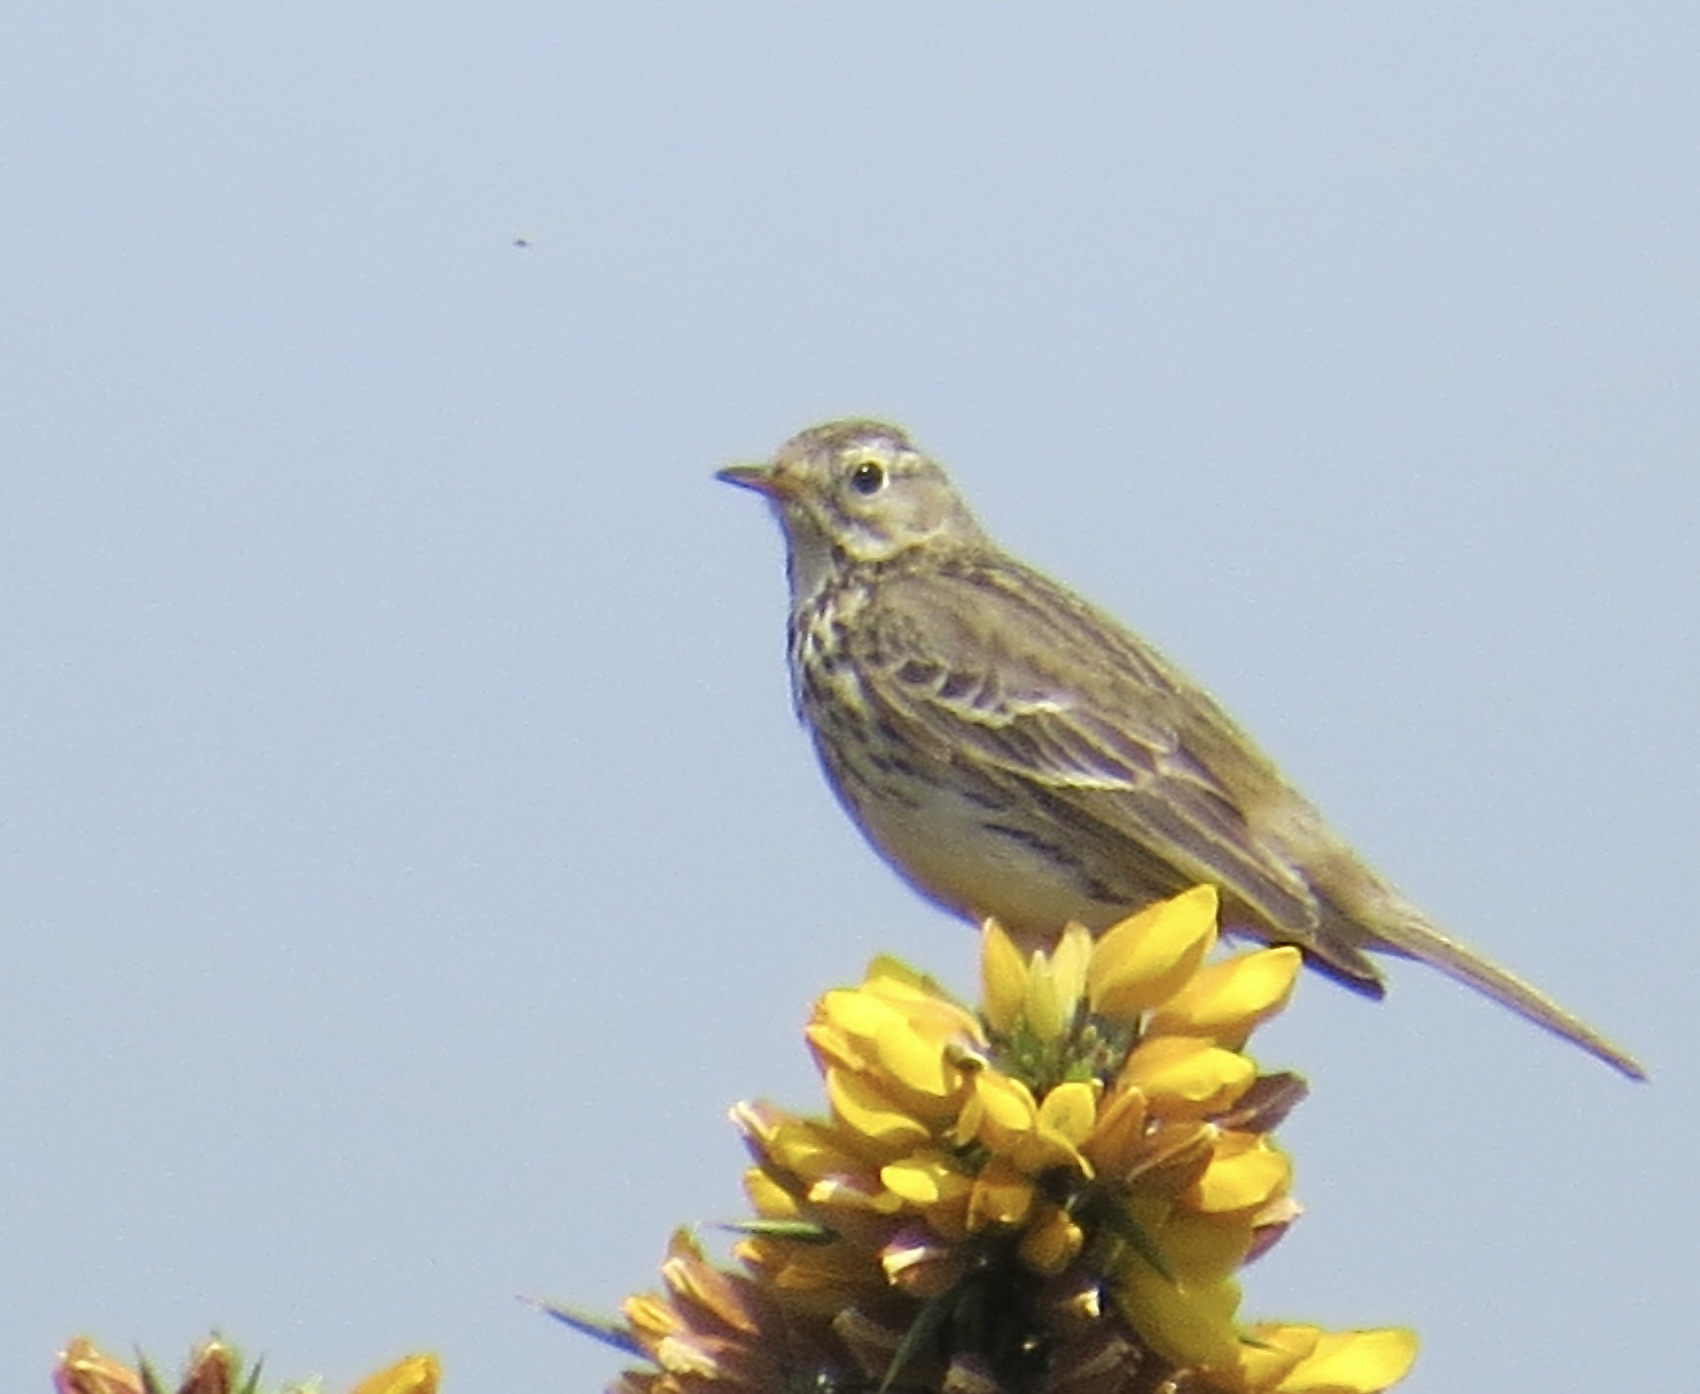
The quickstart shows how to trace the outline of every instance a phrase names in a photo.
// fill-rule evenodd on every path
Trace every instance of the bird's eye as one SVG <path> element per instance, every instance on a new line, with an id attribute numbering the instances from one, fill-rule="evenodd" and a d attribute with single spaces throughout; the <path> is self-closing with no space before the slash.
<path id="1" fill-rule="evenodd" d="M 885 482 L 885 471 L 877 462 L 865 461 L 856 466 L 850 477 L 850 483 L 857 492 L 865 496 L 870 496 L 879 491 Z"/>

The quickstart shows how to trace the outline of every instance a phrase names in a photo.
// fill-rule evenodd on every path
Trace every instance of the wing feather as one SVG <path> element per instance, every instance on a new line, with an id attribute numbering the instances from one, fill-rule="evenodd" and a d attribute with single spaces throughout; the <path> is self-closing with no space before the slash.
<path id="1" fill-rule="evenodd" d="M 1004 778 L 1006 789 L 1024 783 L 1085 828 L 1139 849 L 1174 871 L 1177 887 L 1202 880 L 1217 883 L 1288 938 L 1313 944 L 1322 909 L 1303 874 L 1256 838 L 1246 820 L 1247 798 L 1290 794 L 1277 772 L 1207 696 L 1186 682 L 1135 636 L 1040 576 L 1006 561 L 966 560 L 957 566 L 891 574 L 858 639 L 861 672 L 870 698 L 908 737 L 944 760 L 966 759 Z"/>

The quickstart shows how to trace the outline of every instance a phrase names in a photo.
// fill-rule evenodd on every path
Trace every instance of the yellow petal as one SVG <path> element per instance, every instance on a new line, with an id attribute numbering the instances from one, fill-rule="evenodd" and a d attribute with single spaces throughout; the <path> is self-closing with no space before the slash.
<path id="1" fill-rule="evenodd" d="M 805 1180 L 815 1180 L 823 1177 L 859 1170 L 863 1164 L 860 1157 L 836 1143 L 820 1128 L 800 1128 L 782 1134 L 771 1154 L 777 1167 Z"/>
<path id="2" fill-rule="evenodd" d="M 985 1123 L 985 1108 L 979 1096 L 977 1082 L 975 1087 L 969 1090 L 961 1106 L 956 1123 L 949 1131 L 948 1140 L 953 1146 L 962 1147 L 975 1141 Z"/>
<path id="3" fill-rule="evenodd" d="M 1072 1146 L 1077 1147 L 1090 1135 L 1096 1119 L 1098 1090 L 1092 1084 L 1072 1080 L 1051 1088 L 1039 1106 L 1037 1121 L 1040 1127 L 1056 1132 Z"/>
<path id="4" fill-rule="evenodd" d="M 883 1149 L 906 1150 L 928 1140 L 931 1135 L 927 1127 L 907 1113 L 870 1078 L 835 1067 L 826 1071 L 827 1094 L 835 1116 L 853 1131 L 878 1144 Z"/>
<path id="5" fill-rule="evenodd" d="M 1038 1106 L 1028 1086 L 1022 1081 L 987 1068 L 973 1077 L 974 1089 L 951 1136 L 958 1145 L 977 1140 L 997 1156 L 1013 1163 L 1021 1171 L 1031 1176 L 1055 1166 L 1069 1166 L 1090 1175 L 1091 1168 L 1069 1137 L 1051 1128 L 1041 1126 Z M 1059 1112 L 1067 1112 L 1072 1093 L 1059 1103 Z"/>
<path id="6" fill-rule="evenodd" d="M 867 1069 L 870 1063 L 867 1056 L 863 1039 L 825 1021 L 816 1020 L 809 1023 L 804 1030 L 805 1041 L 814 1054 L 821 1069 L 836 1063 L 854 1069 Z"/>
<path id="7" fill-rule="evenodd" d="M 730 1373 L 719 1357 L 726 1350 L 726 1343 L 716 1341 L 690 1329 L 680 1334 L 662 1339 L 650 1353 L 653 1360 L 670 1375 L 711 1382 L 731 1382 Z"/>
<path id="8" fill-rule="evenodd" d="M 990 1224 L 1013 1227 L 1023 1223 L 1032 1209 L 1036 1195 L 1033 1181 L 1004 1159 L 993 1157 L 981 1170 L 974 1180 L 970 1202 L 968 1224 L 971 1232 L 976 1232 Z"/>
<path id="9" fill-rule="evenodd" d="M 1094 950 L 1094 940 L 1089 930 L 1082 924 L 1071 922 L 1066 927 L 1050 957 L 1050 967 L 1059 999 L 1071 1014 L 1074 1005 L 1084 996 L 1087 973 Z"/>
<path id="10" fill-rule="evenodd" d="M 928 979 L 917 977 L 916 981 L 883 977 L 866 981 L 860 990 L 887 1002 L 919 1034 L 942 1042 L 958 1040 L 983 1043 L 979 1020 L 974 1014 L 954 1001 L 939 987 Z"/>
<path id="11" fill-rule="evenodd" d="M 988 919 L 983 924 L 981 963 L 983 1012 L 992 1029 L 1002 1034 L 1012 1031 L 1020 1017 L 1025 992 L 1027 972 L 1026 961 L 1008 934 L 996 920 Z"/>
<path id="12" fill-rule="evenodd" d="M 1179 1280 L 1196 1284 L 1213 1282 L 1230 1276 L 1242 1265 L 1251 1246 L 1253 1235 L 1249 1224 L 1233 1222 L 1184 1210 L 1174 1210 L 1156 1240 L 1172 1274 Z"/>
<path id="13" fill-rule="evenodd" d="M 1256 1078 L 1256 1067 L 1249 1058 L 1192 1036 L 1152 1036 L 1141 1042 L 1129 1055 L 1118 1082 L 1124 1087 L 1137 1087 L 1146 1097 L 1151 1114 L 1161 1117 L 1181 1115 L 1193 1116 L 1222 1111 L 1239 1098 Z"/>
<path id="14" fill-rule="evenodd" d="M 350 1394 L 436 1394 L 440 1379 L 440 1365 L 435 1355 L 427 1353 L 407 1356 L 393 1366 L 369 1376 L 354 1387 Z"/>
<path id="15" fill-rule="evenodd" d="M 973 1184 L 972 1179 L 960 1171 L 946 1154 L 934 1151 L 917 1153 L 881 1168 L 880 1175 L 882 1184 L 906 1201 L 918 1207 L 926 1207 L 953 1201 L 966 1194 Z"/>
<path id="16" fill-rule="evenodd" d="M 817 1004 L 814 1018 L 805 1034 L 811 1044 L 833 1061 L 860 1068 L 871 1065 L 871 1046 L 883 1028 L 903 1025 L 904 1017 L 895 1005 L 871 992 L 859 989 L 836 989 L 823 994 Z"/>
<path id="17" fill-rule="evenodd" d="M 1228 1133 L 1217 1140 L 1211 1159 L 1204 1171 L 1183 1196 L 1184 1202 L 1193 1209 L 1210 1214 L 1255 1210 L 1284 1192 L 1291 1184 L 1291 1166 L 1288 1158 L 1259 1135 Z"/>
<path id="18" fill-rule="evenodd" d="M 1083 992 L 1086 968 L 1093 951 L 1090 933 L 1081 925 L 1069 924 L 1051 955 L 1035 953 L 1028 967 L 1022 1014 L 1035 1037 L 1046 1044 L 1058 1041 L 1073 1025 L 1076 1010 Z"/>
<path id="19" fill-rule="evenodd" d="M 868 1038 L 876 1034 L 880 1026 L 891 1020 L 901 1020 L 900 1015 L 892 1004 L 875 994 L 858 988 L 837 988 L 824 993 L 817 1004 L 816 1018 L 854 1036 Z"/>
<path id="20" fill-rule="evenodd" d="M 1253 1391 L 1273 1391 L 1290 1372 L 1314 1350 L 1322 1332 L 1315 1326 L 1257 1323 L 1244 1333 L 1239 1354 L 1239 1367 L 1234 1384 L 1235 1388 Z"/>
<path id="21" fill-rule="evenodd" d="M 1038 1109 L 1031 1091 L 1025 1083 L 994 1069 L 985 1069 L 976 1074 L 973 1081 L 973 1101 L 978 1121 L 975 1136 L 995 1151 L 1008 1151 L 1019 1136 L 1031 1133 L 1037 1124 Z"/>
<path id="22" fill-rule="evenodd" d="M 744 1176 L 745 1191 L 757 1215 L 767 1220 L 791 1220 L 801 1218 L 802 1213 L 795 1197 L 762 1168 L 754 1166 L 746 1169 Z"/>
<path id="23" fill-rule="evenodd" d="M 1091 1163 L 1062 1135 L 1046 1128 L 1038 1128 L 1032 1133 L 1017 1139 L 1008 1155 L 1017 1168 L 1029 1176 L 1037 1176 L 1059 1167 L 1067 1167 L 1089 1177 L 1093 1174 Z"/>
<path id="24" fill-rule="evenodd" d="M 621 1304 L 622 1313 L 646 1349 L 662 1337 L 683 1328 L 683 1320 L 671 1304 L 652 1294 L 638 1294 L 627 1298 Z"/>
<path id="25" fill-rule="evenodd" d="M 1168 1280 L 1142 1261 L 1135 1261 L 1116 1294 L 1134 1330 L 1163 1357 L 1181 1366 L 1233 1367 L 1238 1359 L 1239 1343 L 1233 1317 L 1239 1301 L 1239 1288 L 1229 1280 L 1195 1286 Z"/>
<path id="26" fill-rule="evenodd" d="M 759 1239 L 746 1239 L 733 1247 L 734 1257 L 759 1274 L 763 1286 L 784 1297 L 788 1305 L 799 1299 L 811 1310 L 837 1311 L 852 1299 L 852 1293 L 865 1289 L 878 1272 L 871 1256 L 848 1245 L 800 1245 L 792 1243 L 777 1244 Z"/>
<path id="27" fill-rule="evenodd" d="M 1155 1011 L 1146 1028 L 1152 1034 L 1204 1036 L 1236 1050 L 1255 1027 L 1285 1008 L 1303 961 L 1301 953 L 1289 945 L 1244 954 L 1200 969 L 1177 993 Z"/>
<path id="28" fill-rule="evenodd" d="M 766 1104 L 746 1101 L 735 1105 L 728 1113 L 759 1161 L 765 1162 L 782 1175 L 789 1172 L 803 1181 L 858 1170 L 865 1165 L 861 1157 L 849 1148 L 854 1135 L 802 1120 Z"/>
<path id="29" fill-rule="evenodd" d="M 904 1206 L 902 1199 L 879 1183 L 877 1178 L 857 1175 L 826 1176 L 810 1185 L 807 1200 L 816 1206 L 837 1208 L 853 1212 L 869 1212 L 885 1215 L 897 1213 Z"/>
<path id="30" fill-rule="evenodd" d="M 1060 1273 L 1080 1252 L 1084 1243 L 1084 1235 L 1080 1227 L 1061 1208 L 1054 1205 L 1046 1205 L 1037 1219 L 1032 1222 L 1023 1237 L 1019 1249 L 1020 1258 L 1038 1273 L 1050 1276 Z"/>
<path id="31" fill-rule="evenodd" d="M 1312 1353 L 1298 1364 L 1277 1386 L 1279 1394 L 1376 1394 L 1403 1378 L 1414 1362 L 1418 1348 L 1415 1334 L 1404 1328 L 1326 1333 L 1320 1336 Z"/>
<path id="32" fill-rule="evenodd" d="M 1119 1178 L 1133 1167 L 1143 1147 L 1146 1116 L 1146 1101 L 1142 1090 L 1130 1087 L 1119 1087 L 1110 1094 L 1108 1102 L 1098 1110 L 1092 1133 L 1082 1145 L 1082 1151 L 1098 1171 L 1113 1178 Z"/>
<path id="33" fill-rule="evenodd" d="M 865 977 L 865 986 L 878 989 L 906 989 L 924 993 L 929 991 L 931 985 L 927 977 L 903 961 L 889 954 L 879 954 L 871 961 Z"/>
<path id="34" fill-rule="evenodd" d="M 961 1084 L 961 1070 L 946 1058 L 945 1042 L 925 1036 L 906 1022 L 881 1031 L 877 1039 L 877 1055 L 881 1066 L 896 1080 L 910 1089 L 937 1098 L 944 1098 L 954 1094 Z"/>
<path id="35" fill-rule="evenodd" d="M 1125 1023 L 1174 994 L 1199 967 L 1215 942 L 1218 899 L 1215 887 L 1201 886 L 1148 907 L 1109 929 L 1098 941 L 1088 969 L 1087 982 L 1092 1011 Z"/>

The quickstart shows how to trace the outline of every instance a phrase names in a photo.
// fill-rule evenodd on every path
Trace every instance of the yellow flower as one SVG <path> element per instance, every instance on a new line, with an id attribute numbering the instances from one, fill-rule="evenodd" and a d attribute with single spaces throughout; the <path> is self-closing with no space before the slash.
<path id="1" fill-rule="evenodd" d="M 971 1232 L 993 1227 L 1014 1228 L 1024 1224 L 1032 1211 L 1037 1194 L 1033 1179 L 1006 1159 L 994 1157 L 985 1164 L 972 1183 L 968 1227 Z"/>
<path id="2" fill-rule="evenodd" d="M 1414 1362 L 1418 1344 L 1413 1333 L 1403 1329 L 1326 1333 L 1315 1327 L 1260 1324 L 1248 1329 L 1238 1370 L 1219 1377 L 1220 1387 L 1238 1394 L 1376 1394 L 1402 1379 Z"/>
<path id="3" fill-rule="evenodd" d="M 933 1149 L 922 1149 L 901 1160 L 881 1168 L 880 1179 L 887 1192 L 917 1214 L 940 1236 L 956 1239 L 965 1235 L 972 1222 L 971 1213 L 976 1180 L 950 1152 Z"/>
<path id="4" fill-rule="evenodd" d="M 1175 994 L 1196 971 L 1216 941 L 1218 897 L 1214 887 L 1200 886 L 1172 899 L 1156 903 L 1110 928 L 1098 942 L 1087 974 L 1092 1011 L 1117 1020 L 1129 1021 Z"/>
<path id="5" fill-rule="evenodd" d="M 1235 1103 L 1256 1078 L 1256 1066 L 1248 1057 L 1190 1036 L 1151 1035 L 1144 1040 L 1128 1056 L 1119 1082 L 1123 1088 L 1135 1090 L 1146 1099 L 1149 1112 L 1159 1117 L 1202 1116 L 1221 1112 Z"/>
<path id="6" fill-rule="evenodd" d="M 853 1172 L 865 1163 L 857 1138 L 848 1138 L 828 1126 L 796 1118 L 760 1104 L 746 1103 L 735 1106 L 730 1116 L 757 1154 L 774 1162 L 770 1175 L 789 1177 L 800 1191 L 806 1191 L 808 1182 Z"/>
<path id="7" fill-rule="evenodd" d="M 826 1072 L 827 1095 L 836 1118 L 864 1141 L 884 1152 L 899 1153 L 926 1142 L 932 1135 L 928 1126 L 905 1110 L 895 1090 L 882 1089 L 874 1077 L 829 1067 Z"/>
<path id="8" fill-rule="evenodd" d="M 977 1020 L 903 965 L 880 959 L 860 988 L 826 993 L 805 1033 L 826 1075 L 835 1112 L 856 1131 L 885 1151 L 898 1151 L 927 1135 L 933 1124 L 951 1117 L 967 1083 L 967 1064 L 983 1051 L 985 1042 Z"/>
<path id="9" fill-rule="evenodd" d="M 1010 1158 L 1024 1173 L 1035 1176 L 1052 1167 L 1071 1166 L 1087 1171 L 1091 1168 L 1077 1148 L 1089 1133 L 1096 1109 L 1090 1087 L 1081 1083 L 1061 1084 L 1049 1092 L 1041 1104 L 1025 1082 L 989 1068 L 976 1073 L 973 1093 L 965 1101 L 952 1136 L 959 1142 L 977 1141 L 998 1156 Z"/>
<path id="10" fill-rule="evenodd" d="M 355 1386 L 351 1394 L 437 1394 L 440 1378 L 440 1367 L 436 1357 L 428 1353 L 408 1356 L 390 1367 L 368 1377 Z"/>
<path id="11" fill-rule="evenodd" d="M 1160 1274 L 1146 1266 L 1134 1265 L 1116 1293 L 1134 1329 L 1157 1353 L 1179 1368 L 1237 1368 L 1239 1343 L 1234 1317 L 1241 1296 L 1236 1284 L 1226 1279 L 1198 1282 Z"/>
<path id="12" fill-rule="evenodd" d="M 139 1372 L 103 1354 L 86 1338 L 79 1337 L 70 1342 L 60 1354 L 54 1370 L 54 1384 L 57 1394 L 142 1394 L 143 1386 Z"/>
<path id="13" fill-rule="evenodd" d="M 828 1116 L 800 1117 L 761 1103 L 732 1110 L 754 1159 L 745 1186 L 759 1217 L 733 1247 L 739 1270 L 716 1269 L 687 1235 L 676 1236 L 663 1270 L 667 1291 L 627 1303 L 625 1336 L 652 1364 L 624 1376 L 617 1394 L 880 1388 L 903 1394 L 952 1388 L 1043 1387 L 1051 1394 L 1104 1394 L 1169 1387 L 1181 1394 L 1372 1394 L 1399 1379 L 1415 1353 L 1407 1332 L 1322 1333 L 1314 1327 L 1242 1324 L 1238 1273 L 1297 1218 L 1290 1162 L 1268 1134 L 1305 1091 L 1295 1075 L 1263 1075 L 1243 1048 L 1255 1028 L 1287 1004 L 1301 960 L 1295 949 L 1260 949 L 1207 962 L 1217 944 L 1217 892 L 1203 886 L 1133 914 L 1094 940 L 1081 926 L 1063 927 L 1052 950 L 1026 953 L 994 922 L 983 927 L 979 1016 L 904 964 L 877 959 L 859 985 L 824 994 L 805 1033 L 824 1079 Z"/>
<path id="14" fill-rule="evenodd" d="M 1239 1050 L 1253 1028 L 1281 1010 L 1290 997 L 1303 961 L 1301 953 L 1289 945 L 1248 953 L 1203 968 L 1151 1014 L 1147 1030 L 1156 1035 L 1201 1036 L 1231 1050 Z"/>
<path id="15" fill-rule="evenodd" d="M 1071 924 L 1064 931 L 1052 954 L 1035 954 L 1027 974 L 1023 1004 L 1023 1015 L 1036 1041 L 1048 1044 L 1058 1041 L 1071 1029 L 1080 1008 L 1088 964 L 1093 955 L 1092 940 L 1089 932 L 1080 924 Z"/>
<path id="16" fill-rule="evenodd" d="M 165 1388 L 144 1361 L 135 1369 L 104 1355 L 86 1338 L 76 1338 L 60 1354 L 54 1370 L 55 1394 L 137 1394 Z M 214 1337 L 193 1351 L 177 1389 L 178 1394 L 223 1394 L 250 1387 L 254 1375 L 244 1375 L 242 1360 L 233 1348 Z M 350 1394 L 437 1394 L 441 1370 L 434 1354 L 411 1355 L 359 1382 Z"/>
<path id="17" fill-rule="evenodd" d="M 1023 1263 L 1036 1272 L 1048 1276 L 1060 1274 L 1078 1257 L 1086 1242 L 1085 1230 L 1065 1210 L 1054 1204 L 1044 1205 L 1026 1227 L 1018 1252 Z"/>
<path id="18" fill-rule="evenodd" d="M 1320 1333 L 1313 1351 L 1276 1387 L 1280 1394 L 1373 1394 L 1404 1377 L 1415 1360 L 1417 1345 L 1414 1333 L 1403 1329 Z"/>
<path id="19" fill-rule="evenodd" d="M 1185 1198 L 1188 1204 L 1202 1214 L 1251 1213 L 1284 1194 L 1291 1180 L 1290 1161 L 1262 1135 L 1239 1132 L 1223 1132 L 1215 1141 L 1208 1165 L 1188 1189 Z"/>
<path id="20" fill-rule="evenodd" d="M 1012 1031 L 1021 1016 L 1026 1003 L 1028 965 L 1019 948 L 995 920 L 988 920 L 983 927 L 981 969 L 983 1002 L 982 1014 L 991 1030 L 1006 1035 Z"/>

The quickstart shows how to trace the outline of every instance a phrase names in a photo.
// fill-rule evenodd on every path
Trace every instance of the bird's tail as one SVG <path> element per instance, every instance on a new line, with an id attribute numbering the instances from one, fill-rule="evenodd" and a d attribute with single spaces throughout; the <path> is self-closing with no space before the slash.
<path id="1" fill-rule="evenodd" d="M 1646 1069 L 1632 1056 L 1524 979 L 1488 960 L 1435 928 L 1421 913 L 1383 886 L 1374 906 L 1356 907 L 1342 916 L 1350 921 L 1356 946 L 1418 960 L 1502 1004 L 1537 1025 L 1573 1043 L 1634 1080 L 1645 1080 Z"/>

